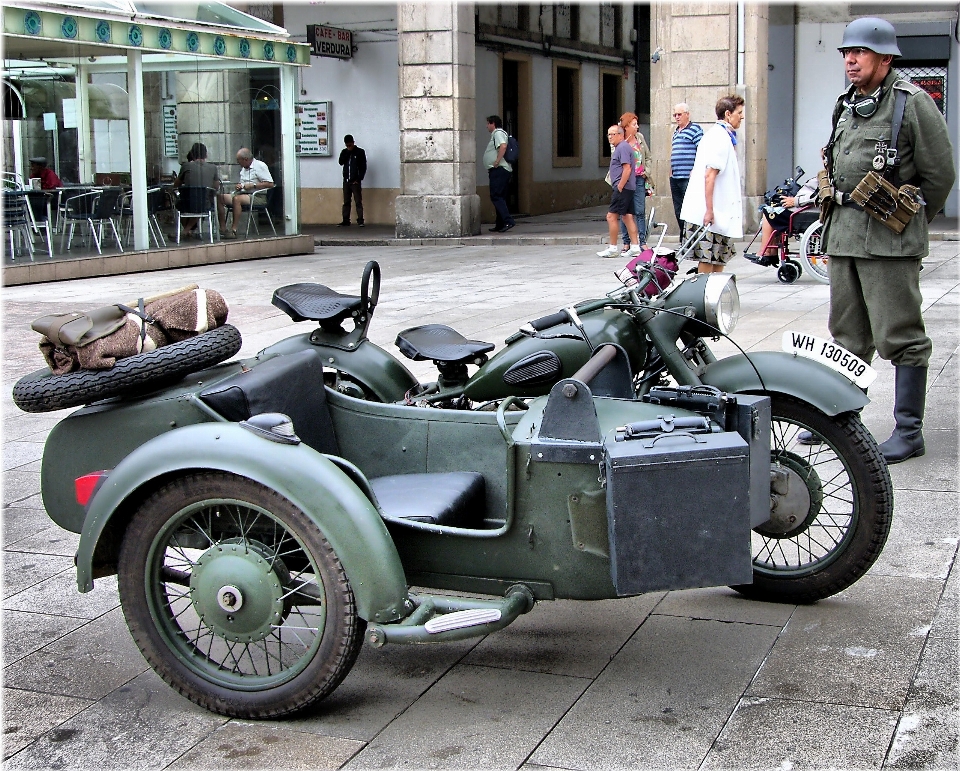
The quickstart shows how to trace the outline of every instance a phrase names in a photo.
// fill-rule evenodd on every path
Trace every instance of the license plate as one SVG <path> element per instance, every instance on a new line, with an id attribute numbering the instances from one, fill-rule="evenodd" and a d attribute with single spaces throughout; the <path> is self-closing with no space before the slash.
<path id="1" fill-rule="evenodd" d="M 836 343 L 816 336 L 797 332 L 785 331 L 782 340 L 782 349 L 786 352 L 815 360 L 845 376 L 860 388 L 868 388 L 877 377 L 877 372 L 869 364 Z"/>

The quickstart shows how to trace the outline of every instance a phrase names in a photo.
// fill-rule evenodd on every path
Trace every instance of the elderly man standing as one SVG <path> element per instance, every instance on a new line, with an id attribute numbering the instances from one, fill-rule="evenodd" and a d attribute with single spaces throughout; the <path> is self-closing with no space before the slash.
<path id="1" fill-rule="evenodd" d="M 846 28 L 839 48 L 850 87 L 838 98 L 832 114 L 832 135 L 823 155 L 833 188 L 833 205 L 826 218 L 823 236 L 823 251 L 830 255 L 830 333 L 839 344 L 869 362 L 875 353 L 895 365 L 895 430 L 879 448 L 889 464 L 925 454 L 922 430 L 928 362 L 933 347 L 922 320 L 919 277 L 921 262 L 929 250 L 928 222 L 942 209 L 955 180 L 954 153 L 946 123 L 931 96 L 892 70 L 893 59 L 901 55 L 893 26 L 883 19 L 867 17 L 852 21 Z M 879 202 L 857 195 L 867 208 L 857 204 L 852 194 L 871 169 L 897 188 L 906 183 L 920 188 L 920 207 L 899 233 L 867 212 Z"/>
<path id="2" fill-rule="evenodd" d="M 671 168 L 670 187 L 675 214 L 680 230 L 681 243 L 685 232 L 685 224 L 680 217 L 681 208 L 695 160 L 697 148 L 703 136 L 703 129 L 697 124 L 691 122 L 689 108 L 686 103 L 679 103 L 673 109 L 672 118 L 677 124 L 673 134 L 671 149 Z"/>

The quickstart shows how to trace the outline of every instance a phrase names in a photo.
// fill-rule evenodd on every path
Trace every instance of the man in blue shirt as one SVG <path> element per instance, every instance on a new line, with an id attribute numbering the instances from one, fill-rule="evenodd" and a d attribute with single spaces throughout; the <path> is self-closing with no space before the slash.
<path id="1" fill-rule="evenodd" d="M 675 214 L 679 227 L 682 242 L 686 224 L 680 219 L 680 213 L 696 155 L 698 145 L 703 136 L 703 130 L 698 124 L 690 122 L 689 106 L 685 103 L 679 103 L 674 107 L 672 116 L 677 125 L 673 134 L 671 153 L 671 169 L 670 186 Z"/>

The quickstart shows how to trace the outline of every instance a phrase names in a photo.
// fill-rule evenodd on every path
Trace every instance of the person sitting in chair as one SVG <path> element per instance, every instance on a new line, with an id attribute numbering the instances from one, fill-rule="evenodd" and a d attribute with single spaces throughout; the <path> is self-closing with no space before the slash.
<path id="1" fill-rule="evenodd" d="M 219 172 L 216 165 L 206 163 L 208 152 L 205 144 L 196 141 L 187 155 L 187 161 L 181 165 L 181 169 L 174 183 L 174 188 L 187 187 L 204 187 L 218 190 L 220 186 Z M 183 238 L 189 238 L 194 235 L 199 218 L 195 217 L 183 218 Z M 170 235 L 171 239 L 178 240 L 175 235 Z M 188 207 L 195 202 L 186 202 Z"/>
<path id="2" fill-rule="evenodd" d="M 241 147 L 236 156 L 237 163 L 240 167 L 240 181 L 236 183 L 234 191 L 222 193 L 218 198 L 218 216 L 221 234 L 222 238 L 232 239 L 237 237 L 236 226 L 240 218 L 243 206 L 250 206 L 252 199 L 252 194 L 257 190 L 262 189 L 273 188 L 275 184 L 268 167 L 263 161 L 255 159 L 250 149 Z M 232 207 L 233 217 L 233 230 L 226 231 L 226 206 Z"/>
<path id="3" fill-rule="evenodd" d="M 817 192 L 817 185 L 816 178 L 812 178 L 802 186 L 795 196 L 778 196 L 769 204 L 764 204 L 759 208 L 762 214 L 761 223 L 761 254 L 745 253 L 744 257 L 749 261 L 762 266 L 769 267 L 777 264 L 779 257 L 777 248 L 773 237 L 774 233 L 786 231 L 789 227 L 791 214 L 797 209 L 806 206 L 815 200 Z"/>
<path id="4" fill-rule="evenodd" d="M 40 178 L 40 186 L 42 190 L 49 190 L 62 187 L 62 182 L 54 171 L 47 167 L 47 161 L 46 157 L 37 157 L 29 159 L 29 174 L 31 178 Z"/>

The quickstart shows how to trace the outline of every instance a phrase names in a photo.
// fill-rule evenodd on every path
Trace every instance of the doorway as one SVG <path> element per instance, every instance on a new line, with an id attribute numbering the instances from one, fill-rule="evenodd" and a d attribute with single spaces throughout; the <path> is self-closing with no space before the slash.
<path id="1" fill-rule="evenodd" d="M 520 101 L 519 62 L 505 58 L 502 62 L 502 80 L 501 85 L 503 116 L 503 126 L 508 135 L 518 138 L 520 133 L 519 105 Z M 521 161 L 519 160 L 513 164 L 513 170 L 506 196 L 506 202 L 511 215 L 519 212 L 520 167 Z"/>

